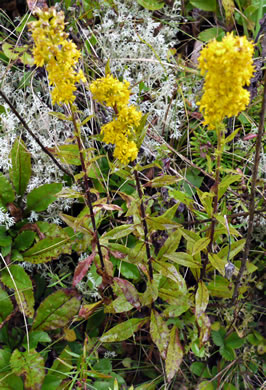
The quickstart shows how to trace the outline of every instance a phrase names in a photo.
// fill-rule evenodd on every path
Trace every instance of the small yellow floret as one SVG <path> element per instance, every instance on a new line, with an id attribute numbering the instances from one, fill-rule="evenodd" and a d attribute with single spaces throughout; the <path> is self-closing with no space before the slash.
<path id="1" fill-rule="evenodd" d="M 200 109 L 204 117 L 204 123 L 209 129 L 213 129 L 226 117 L 230 117 L 235 116 L 245 109 L 249 102 L 249 92 L 242 87 L 250 84 L 250 80 L 253 74 L 254 70 L 252 58 L 254 51 L 254 47 L 253 43 L 249 42 L 246 37 L 235 37 L 232 33 L 228 33 L 220 43 L 213 39 L 201 52 L 199 59 L 199 67 L 201 71 L 201 75 L 205 76 L 205 81 L 203 89 L 204 93 L 199 103 Z"/>

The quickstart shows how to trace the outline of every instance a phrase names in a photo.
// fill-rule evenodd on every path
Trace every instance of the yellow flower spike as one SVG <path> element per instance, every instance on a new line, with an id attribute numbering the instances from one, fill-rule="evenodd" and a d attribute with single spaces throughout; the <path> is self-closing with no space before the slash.
<path id="1" fill-rule="evenodd" d="M 199 67 L 201 71 L 201 75 L 205 76 L 205 81 L 203 89 L 204 93 L 199 103 L 200 109 L 204 117 L 204 123 L 211 130 L 216 128 L 217 124 L 221 122 L 226 117 L 230 117 L 235 116 L 245 109 L 249 102 L 249 92 L 242 87 L 250 84 L 250 80 L 254 72 L 253 62 L 252 58 L 254 51 L 254 47 L 253 43 L 249 42 L 246 37 L 235 37 L 232 33 L 228 33 L 220 43 L 213 39 L 201 52 L 199 59 Z"/>
<path id="2" fill-rule="evenodd" d="M 36 9 L 35 14 L 39 19 L 29 24 L 29 29 L 31 30 L 35 45 L 33 52 L 35 64 L 39 67 L 46 65 L 50 85 L 55 87 L 51 93 L 52 99 L 52 103 L 60 105 L 66 103 L 72 104 L 76 98 L 74 94 L 76 90 L 75 84 L 81 81 L 86 82 L 86 80 L 82 70 L 75 70 L 81 55 L 75 44 L 71 41 L 67 40 L 68 34 L 64 31 L 65 25 L 63 12 L 56 12 L 55 7 L 50 8 Z"/>

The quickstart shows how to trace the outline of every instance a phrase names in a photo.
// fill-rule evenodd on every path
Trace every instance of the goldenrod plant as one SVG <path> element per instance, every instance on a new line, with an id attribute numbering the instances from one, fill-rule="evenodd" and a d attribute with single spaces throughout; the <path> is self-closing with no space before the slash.
<path id="1" fill-rule="evenodd" d="M 263 387 L 262 355 L 265 351 L 265 341 L 261 333 L 260 304 L 263 276 L 261 239 L 263 203 L 260 155 L 265 113 L 265 96 L 254 59 L 261 47 L 245 36 L 229 31 L 236 19 L 232 2 L 224 1 L 217 5 L 210 1 L 165 2 L 119 0 L 75 2 L 64 0 L 55 6 L 32 9 L 2 45 L 0 71 L 2 80 L 0 90 L 0 170 L 0 389 L 23 390 L 33 389 L 50 390 L 77 389 L 115 390 L 122 389 L 150 390 L 180 388 L 203 390 L 238 390 Z M 219 23 L 214 40 L 199 18 L 200 32 L 189 30 L 197 12 L 193 6 L 214 13 Z M 192 47 L 204 35 L 207 42 L 202 47 L 196 64 Z M 257 80 L 258 96 L 254 98 L 253 81 Z M 238 153 L 239 144 L 250 146 Z"/>

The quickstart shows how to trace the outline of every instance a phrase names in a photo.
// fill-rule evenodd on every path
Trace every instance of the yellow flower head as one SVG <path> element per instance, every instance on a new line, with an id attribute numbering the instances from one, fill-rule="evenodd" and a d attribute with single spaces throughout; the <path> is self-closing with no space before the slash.
<path id="1" fill-rule="evenodd" d="M 106 106 L 118 109 L 125 105 L 129 104 L 130 92 L 130 83 L 127 81 L 121 82 L 117 79 L 112 76 L 113 75 L 108 74 L 107 76 L 102 78 L 98 79 L 91 83 L 90 87 L 89 87 L 94 99 L 101 103 L 105 104 Z"/>
<path id="2" fill-rule="evenodd" d="M 235 37 L 232 33 L 228 33 L 221 42 L 214 40 L 209 43 L 201 52 L 199 59 L 199 67 L 201 71 L 201 75 L 205 76 L 205 81 L 203 89 L 204 93 L 199 103 L 200 109 L 204 117 L 204 123 L 210 130 L 215 128 L 225 117 L 230 117 L 238 115 L 238 113 L 245 109 L 249 102 L 249 92 L 242 87 L 250 84 L 250 80 L 253 74 L 254 70 L 252 58 L 254 51 L 254 47 L 253 43 L 249 42 L 246 37 Z"/>
<path id="3" fill-rule="evenodd" d="M 55 7 L 50 8 L 36 9 L 35 13 L 39 19 L 29 24 L 29 29 L 31 30 L 35 45 L 33 52 L 35 64 L 40 67 L 46 65 L 48 73 L 49 83 L 55 87 L 51 94 L 53 104 L 73 103 L 75 99 L 74 91 L 76 90 L 75 84 L 81 81 L 86 81 L 84 74 L 81 70 L 76 71 L 77 64 L 80 57 L 80 53 L 75 44 L 67 39 L 69 35 L 64 32 L 65 25 L 63 12 L 56 12 Z"/>

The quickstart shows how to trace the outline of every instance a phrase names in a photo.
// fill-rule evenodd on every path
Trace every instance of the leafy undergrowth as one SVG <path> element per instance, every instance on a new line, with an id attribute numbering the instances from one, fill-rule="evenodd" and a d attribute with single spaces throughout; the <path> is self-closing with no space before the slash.
<path id="1" fill-rule="evenodd" d="M 265 53 L 265 6 L 258 0 L 219 1 L 99 0 L 47 2 L 48 7 L 56 5 L 55 16 L 64 11 L 67 36 L 63 32 L 56 44 L 59 51 L 53 58 L 48 49 L 44 63 L 34 63 L 32 31 L 38 18 L 32 1 L 4 3 L 0 16 L 1 49 L 0 54 L 1 85 L 0 90 L 0 258 L 0 390 L 40 389 L 44 390 L 71 389 L 119 390 L 188 389 L 211 390 L 262 389 L 265 347 L 263 332 L 263 267 L 265 220 L 265 204 L 263 194 L 265 159 L 262 147 L 256 148 L 263 125 L 263 57 Z M 238 116 L 224 119 L 224 127 L 210 130 L 203 125 L 204 111 L 199 111 L 203 82 L 196 60 L 203 46 L 214 39 L 221 43 L 230 31 L 256 43 L 254 55 L 254 73 L 249 87 L 250 104 Z M 81 84 L 75 86 L 74 95 L 75 103 L 56 105 L 61 95 L 66 97 L 68 85 L 55 97 L 56 80 L 67 62 L 64 58 L 56 72 L 49 66 L 51 58 L 59 65 L 63 46 L 75 42 L 82 72 Z M 119 90 L 119 99 L 113 105 L 101 100 L 99 89 L 107 79 Z M 60 25 L 55 23 L 55 31 L 47 39 L 53 40 Z M 51 14 L 41 29 L 53 22 Z M 115 100 L 114 89 L 107 100 Z M 39 1 L 37 5 L 44 7 L 45 1 Z M 122 96 L 126 103 L 120 107 Z M 116 141 L 118 133 L 124 137 Z M 47 48 L 43 43 L 40 53 Z"/>

